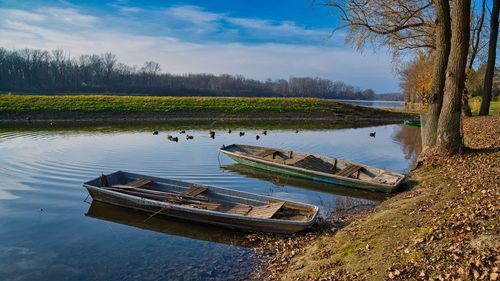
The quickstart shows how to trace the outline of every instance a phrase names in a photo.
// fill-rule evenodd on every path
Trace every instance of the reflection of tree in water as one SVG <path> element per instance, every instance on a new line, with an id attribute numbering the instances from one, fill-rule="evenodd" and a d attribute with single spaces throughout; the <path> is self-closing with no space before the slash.
<path id="1" fill-rule="evenodd" d="M 421 142 L 420 129 L 419 127 L 412 126 L 400 125 L 399 127 L 392 136 L 393 140 L 401 145 L 403 151 L 405 155 L 405 159 L 412 161 L 410 162 L 415 162 L 417 157 L 421 150 L 422 144 Z"/>

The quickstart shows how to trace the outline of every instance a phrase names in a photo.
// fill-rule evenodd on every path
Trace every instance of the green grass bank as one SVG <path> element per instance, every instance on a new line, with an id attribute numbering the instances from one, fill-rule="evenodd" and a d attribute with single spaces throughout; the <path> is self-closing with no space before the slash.
<path id="1" fill-rule="evenodd" d="M 409 117 L 406 113 L 389 111 L 348 105 L 332 101 L 313 98 L 241 98 L 219 97 L 162 97 L 140 96 L 109 96 L 101 95 L 59 96 L 23 95 L 1 94 L 0 99 L 0 121 L 23 121 L 29 116 L 33 121 L 40 120 L 66 120 L 70 121 L 81 120 L 177 120 L 217 120 L 224 118 L 231 120 L 266 119 L 291 120 L 339 120 L 346 119 L 369 120 L 402 120 Z"/>

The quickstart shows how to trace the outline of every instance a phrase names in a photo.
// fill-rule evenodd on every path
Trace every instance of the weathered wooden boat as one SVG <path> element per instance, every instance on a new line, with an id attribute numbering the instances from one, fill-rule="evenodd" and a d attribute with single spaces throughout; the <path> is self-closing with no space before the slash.
<path id="1" fill-rule="evenodd" d="M 238 163 L 236 163 L 229 165 L 221 165 L 220 168 L 224 171 L 237 174 L 241 176 L 255 178 L 265 181 L 268 181 L 277 186 L 285 186 L 285 185 L 297 187 L 303 189 L 338 195 L 345 197 L 362 199 L 377 202 L 385 201 L 390 195 L 382 192 L 360 189 L 355 189 L 347 186 L 339 185 L 318 181 L 312 181 L 308 179 L 290 176 L 286 174 L 276 173 L 261 169 L 256 169 L 252 167 Z"/>
<path id="2" fill-rule="evenodd" d="M 258 168 L 274 172 L 282 173 L 302 178 L 357 188 L 391 193 L 405 179 L 404 175 L 373 167 L 350 161 L 329 157 L 274 148 L 235 144 L 229 146 L 225 146 L 219 149 L 223 153 L 239 163 Z"/>
<path id="3" fill-rule="evenodd" d="M 404 121 L 404 125 L 410 126 L 421 127 L 421 123 L 420 119 L 416 120 L 406 120 Z"/>
<path id="4" fill-rule="evenodd" d="M 153 215 L 163 215 L 242 230 L 282 233 L 294 233 L 309 227 L 314 223 L 318 215 L 318 207 L 301 203 L 280 200 L 275 198 L 228 189 L 191 183 L 187 182 L 148 176 L 126 172 L 120 171 L 108 175 L 104 175 L 84 183 L 83 185 L 88 191 L 93 200 L 149 212 Z"/>

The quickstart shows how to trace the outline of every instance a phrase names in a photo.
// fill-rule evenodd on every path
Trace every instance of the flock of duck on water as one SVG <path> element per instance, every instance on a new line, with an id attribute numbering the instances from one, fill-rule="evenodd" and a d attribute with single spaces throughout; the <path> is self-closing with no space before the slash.
<path id="1" fill-rule="evenodd" d="M 187 134 L 185 130 L 181 130 L 179 133 L 181 136 L 181 134 L 185 134 L 186 136 L 186 140 L 190 140 L 194 139 L 194 136 L 192 135 Z M 178 142 L 180 137 L 176 136 L 175 137 L 169 134 L 168 136 L 167 134 L 167 139 L 174 142 Z M 215 131 L 211 130 L 209 130 L 208 134 L 209 138 L 214 139 L 215 139 Z M 264 130 L 260 133 L 263 135 L 267 135 L 268 131 Z M 239 135 L 241 137 L 245 135 L 245 132 L 241 131 L 240 130 Z M 256 140 L 260 140 L 261 136 L 257 134 L 255 137 Z M 160 131 L 153 131 L 153 135 L 158 135 Z M 228 129 L 227 133 L 230 134 L 232 133 L 232 129 Z M 295 130 L 295 133 L 299 133 L 299 130 Z"/>
<path id="2" fill-rule="evenodd" d="M 186 134 L 186 141 L 187 140 L 191 140 L 195 138 L 193 137 L 195 136 L 187 134 L 185 130 L 181 130 L 178 134 Z M 174 142 L 178 142 L 179 141 L 179 137 L 175 137 L 171 135 L 167 135 L 167 139 Z M 215 131 L 211 130 L 209 130 L 208 134 L 209 138 L 214 139 L 215 139 Z M 27 115 L 26 120 L 29 124 L 31 124 L 31 117 Z M 371 137 L 376 137 L 376 132 L 373 132 L 368 135 Z M 241 131 L 240 130 L 239 135 L 241 137 L 245 135 L 245 132 Z M 263 130 L 261 135 L 267 135 L 267 130 Z M 254 139 L 258 140 L 261 138 L 260 135 L 256 135 Z M 154 132 L 153 130 L 153 135 L 158 135 L 159 131 L 155 130 Z M 50 121 L 50 126 L 51 126 L 55 125 L 54 121 Z M 230 134 L 232 133 L 232 129 L 228 129 L 227 133 Z M 295 133 L 299 133 L 299 130 L 295 130 Z"/>
<path id="3" fill-rule="evenodd" d="M 185 130 L 181 130 L 179 133 L 180 135 L 185 133 L 186 137 L 185 135 L 186 140 L 190 140 L 194 139 L 194 136 L 192 135 L 187 134 Z M 168 136 L 167 134 L 167 139 L 170 141 L 176 142 L 180 141 L 178 136 L 173 136 L 169 134 Z M 209 138 L 214 139 L 215 139 L 215 131 L 211 130 L 209 130 L 208 134 Z M 368 135 L 371 137 L 376 137 L 376 132 L 373 132 Z M 240 137 L 244 136 L 246 132 L 240 131 L 239 134 Z M 263 135 L 267 135 L 268 131 L 264 130 L 260 133 Z M 156 131 L 153 131 L 153 135 L 159 135 L 159 131 L 154 130 Z M 256 140 L 260 140 L 261 136 L 257 134 L 255 137 Z M 232 133 L 232 129 L 228 129 L 227 133 L 230 134 Z M 299 133 L 299 130 L 295 130 L 295 133 Z"/>

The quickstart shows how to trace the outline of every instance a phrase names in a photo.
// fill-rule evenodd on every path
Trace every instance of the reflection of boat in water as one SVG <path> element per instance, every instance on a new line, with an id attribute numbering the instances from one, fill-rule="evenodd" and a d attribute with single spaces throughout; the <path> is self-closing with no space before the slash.
<path id="1" fill-rule="evenodd" d="M 193 221 L 211 224 L 235 229 L 255 231 L 283 233 L 294 233 L 309 227 L 316 221 L 318 213 L 318 207 L 302 203 L 281 200 L 271 197 L 218 187 L 195 184 L 187 182 L 143 175 L 120 171 L 82 183 L 93 199 L 99 201 L 121 206 Z"/>
<path id="2" fill-rule="evenodd" d="M 252 167 L 316 181 L 342 185 L 361 189 L 385 192 L 390 193 L 400 185 L 406 177 L 403 175 L 363 164 L 336 158 L 275 148 L 235 144 L 227 146 L 224 146 L 218 150 L 223 153 L 235 161 Z"/>
<path id="3" fill-rule="evenodd" d="M 303 179 L 286 175 L 269 172 L 261 169 L 254 169 L 251 167 L 241 164 L 232 164 L 230 165 L 225 165 L 221 166 L 221 169 L 248 177 L 255 178 L 271 182 L 278 186 L 288 185 L 300 188 L 332 194 L 348 197 L 371 200 L 374 201 L 382 201 L 388 198 L 388 194 L 366 190 L 354 189 L 348 187 Z"/>
<path id="4" fill-rule="evenodd" d="M 147 213 L 142 211 L 134 210 L 97 201 L 93 201 L 85 215 L 93 218 L 135 227 L 165 234 L 185 237 L 193 239 L 213 242 L 244 247 L 249 246 L 247 241 L 244 237 L 243 233 L 226 229 L 222 229 L 218 227 L 204 224 L 194 223 L 187 221 L 164 216 L 151 216 Z"/>

